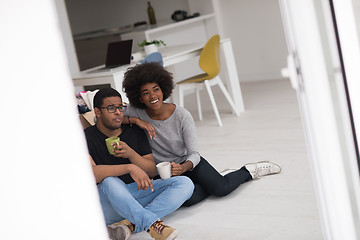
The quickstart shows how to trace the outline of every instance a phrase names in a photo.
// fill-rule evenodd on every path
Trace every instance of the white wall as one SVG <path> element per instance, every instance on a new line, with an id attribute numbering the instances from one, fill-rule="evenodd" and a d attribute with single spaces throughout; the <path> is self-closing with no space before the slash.
<path id="1" fill-rule="evenodd" d="M 223 24 L 224 36 L 231 38 L 239 76 L 240 82 L 247 81 L 274 79 L 281 78 L 280 69 L 286 66 L 287 48 L 281 20 L 281 16 L 278 1 L 279 0 L 220 0 L 219 3 L 221 18 Z"/>

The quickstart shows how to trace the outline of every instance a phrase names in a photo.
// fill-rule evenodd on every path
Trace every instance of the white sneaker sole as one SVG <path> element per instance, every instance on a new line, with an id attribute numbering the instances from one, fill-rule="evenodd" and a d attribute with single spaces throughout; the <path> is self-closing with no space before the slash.
<path id="1" fill-rule="evenodd" d="M 171 240 L 175 239 L 178 235 L 179 234 L 178 230 L 176 230 L 170 234 L 166 239 L 167 240 Z"/>
<path id="2" fill-rule="evenodd" d="M 116 225 L 114 224 L 107 226 L 108 230 L 110 239 L 115 240 L 127 240 L 129 239 L 131 235 L 131 231 L 130 230 L 126 225 L 122 224 Z"/>

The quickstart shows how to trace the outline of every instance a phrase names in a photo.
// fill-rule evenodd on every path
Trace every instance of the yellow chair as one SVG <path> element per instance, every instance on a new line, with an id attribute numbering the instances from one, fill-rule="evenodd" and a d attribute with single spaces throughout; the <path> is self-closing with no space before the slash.
<path id="1" fill-rule="evenodd" d="M 200 95 L 199 91 L 205 86 L 210 98 L 211 103 L 213 108 L 218 122 L 221 128 L 222 123 L 211 88 L 211 86 L 218 85 L 225 96 L 227 100 L 231 106 L 235 114 L 239 116 L 238 110 L 236 110 L 235 105 L 229 94 L 224 86 L 222 81 L 218 75 L 220 71 L 220 37 L 216 34 L 208 40 L 202 51 L 200 55 L 199 62 L 199 66 L 204 72 L 203 74 L 197 75 L 187 79 L 177 82 L 178 88 L 179 105 L 184 107 L 184 92 L 189 89 L 195 89 L 199 115 L 199 119 L 202 120 L 202 116 L 200 99 Z"/>

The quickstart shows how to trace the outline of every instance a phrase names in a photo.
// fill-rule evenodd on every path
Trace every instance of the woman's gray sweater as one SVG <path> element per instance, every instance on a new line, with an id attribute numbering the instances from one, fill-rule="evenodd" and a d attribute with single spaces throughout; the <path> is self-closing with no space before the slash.
<path id="1" fill-rule="evenodd" d="M 166 161 L 169 162 L 181 163 L 187 160 L 191 161 L 193 164 L 193 169 L 200 162 L 200 154 L 198 153 L 197 144 L 195 124 L 189 111 L 182 107 L 176 106 L 175 110 L 169 118 L 165 120 L 152 120 L 143 109 L 136 108 L 129 105 L 125 113 L 126 116 L 135 117 L 145 121 L 151 123 L 155 129 L 156 133 L 156 139 L 150 139 L 148 132 L 147 135 L 152 150 L 155 162 L 157 163 Z"/>

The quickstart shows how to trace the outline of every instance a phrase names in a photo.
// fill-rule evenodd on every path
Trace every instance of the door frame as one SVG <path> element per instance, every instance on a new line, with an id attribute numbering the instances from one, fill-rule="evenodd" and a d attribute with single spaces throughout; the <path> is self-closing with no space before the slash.
<path id="1" fill-rule="evenodd" d="M 289 54 L 288 61 L 288 72 L 293 86 L 296 90 L 307 141 L 313 178 L 320 212 L 321 223 L 323 230 L 324 239 L 360 239 L 359 207 L 360 199 L 359 171 L 357 145 L 354 134 L 346 91 L 343 74 L 351 70 L 345 67 L 343 69 L 331 13 L 330 2 L 326 0 L 279 0 L 283 19 Z M 334 0 L 337 4 L 348 0 Z M 341 20 L 341 25 L 347 24 Z M 342 41 L 341 45 L 348 44 Z M 353 111 L 360 110 L 356 107 Z"/>

